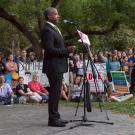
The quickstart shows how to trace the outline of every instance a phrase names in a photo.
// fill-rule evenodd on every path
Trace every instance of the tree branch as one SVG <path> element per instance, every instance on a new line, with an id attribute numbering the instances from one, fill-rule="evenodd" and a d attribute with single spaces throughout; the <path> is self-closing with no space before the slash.
<path id="1" fill-rule="evenodd" d="M 104 35 L 112 32 L 116 30 L 120 24 L 120 21 L 115 21 L 110 28 L 109 28 L 102 30 L 98 31 L 88 30 L 83 29 L 85 30 L 81 30 L 82 32 L 88 35 Z M 70 36 L 66 36 L 65 38 L 67 39 L 71 39 L 74 38 L 78 36 L 78 33 L 76 32 L 72 33 L 69 33 Z"/>
<path id="2" fill-rule="evenodd" d="M 33 33 L 32 35 L 32 31 L 31 33 L 26 26 L 15 17 L 16 16 L 11 15 L 1 7 L 0 8 L 0 17 L 1 17 L 6 20 L 13 24 L 18 30 L 22 32 L 27 39 L 31 42 L 33 49 L 34 50 L 36 50 L 34 51 L 38 53 L 36 54 L 40 54 L 39 50 L 40 52 L 40 49 L 39 44 L 40 46 L 40 44 L 37 38 Z"/>
<path id="3" fill-rule="evenodd" d="M 52 5 L 50 6 L 55 8 L 57 5 L 59 1 L 60 0 L 52 0 L 51 4 Z"/>
<path id="4" fill-rule="evenodd" d="M 108 28 L 104 30 L 96 31 L 88 30 L 84 30 L 83 32 L 89 35 L 104 35 L 109 33 L 117 29 L 120 23 L 120 21 L 115 21 L 110 28 Z"/>

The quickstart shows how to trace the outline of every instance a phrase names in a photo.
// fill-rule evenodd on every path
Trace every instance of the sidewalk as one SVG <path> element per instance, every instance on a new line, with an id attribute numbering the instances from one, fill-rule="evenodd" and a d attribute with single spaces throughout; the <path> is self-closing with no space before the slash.
<path id="1" fill-rule="evenodd" d="M 67 126 L 63 128 L 48 127 L 47 124 L 48 114 L 47 105 L 33 105 L 29 104 L 31 105 L 22 105 L 4 106 L 0 105 L 0 135 L 135 135 L 135 119 L 130 118 L 128 115 L 116 114 L 109 112 L 108 113 L 110 120 L 110 122 L 114 122 L 114 125 L 105 124 L 99 123 L 94 123 L 90 122 L 88 123 L 93 125 L 91 126 L 81 126 L 71 129 L 70 128 L 70 127 L 75 125 L 80 122 L 66 124 L 68 125 Z M 70 107 L 62 107 L 60 109 L 62 116 L 63 119 L 71 120 L 76 119 L 81 119 L 81 117 L 83 113 L 83 108 L 79 108 L 78 113 L 76 118 L 74 117 L 75 109 L 76 108 Z M 97 109 L 93 109 L 93 111 L 88 113 L 87 114 L 88 121 L 89 120 L 107 121 L 106 118 L 105 111 L 101 112 Z"/>

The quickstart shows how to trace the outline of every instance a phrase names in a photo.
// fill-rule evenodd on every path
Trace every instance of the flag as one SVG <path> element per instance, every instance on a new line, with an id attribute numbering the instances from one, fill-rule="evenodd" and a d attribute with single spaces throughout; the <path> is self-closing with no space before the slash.
<path id="1" fill-rule="evenodd" d="M 88 45 L 90 46 L 90 41 L 87 35 L 84 33 L 78 30 L 77 29 L 78 35 L 79 33 L 80 39 L 78 41 Z"/>

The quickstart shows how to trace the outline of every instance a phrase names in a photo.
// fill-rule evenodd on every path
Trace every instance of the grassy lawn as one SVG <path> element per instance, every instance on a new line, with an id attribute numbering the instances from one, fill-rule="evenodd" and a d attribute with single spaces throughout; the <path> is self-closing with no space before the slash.
<path id="1" fill-rule="evenodd" d="M 132 99 L 127 101 L 121 102 L 107 102 L 101 103 L 102 108 L 106 108 L 104 109 L 110 110 L 117 113 L 127 114 L 133 117 L 135 117 L 135 98 Z M 60 101 L 60 104 L 64 106 L 68 106 L 75 107 L 77 106 L 77 103 L 73 102 L 65 101 Z M 99 106 L 97 102 L 92 102 L 92 107 L 99 108 Z M 81 101 L 80 106 L 83 107 L 83 102 L 82 103 Z"/>
<path id="2" fill-rule="evenodd" d="M 102 104 L 103 108 L 108 109 L 106 110 L 111 110 L 115 112 L 126 114 L 129 114 L 131 116 L 135 116 L 135 98 L 132 99 L 127 101 L 121 102 L 106 102 Z"/>

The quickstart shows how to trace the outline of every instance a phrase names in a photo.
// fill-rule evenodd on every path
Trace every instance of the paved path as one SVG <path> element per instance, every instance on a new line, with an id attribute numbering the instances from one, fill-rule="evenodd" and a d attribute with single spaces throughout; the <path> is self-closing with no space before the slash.
<path id="1" fill-rule="evenodd" d="M 110 112 L 108 112 L 109 118 L 110 118 L 110 122 L 114 122 L 114 125 L 105 124 L 99 123 L 94 123 L 90 122 L 87 124 L 93 124 L 90 126 L 81 126 L 71 129 L 69 128 L 77 124 L 78 122 L 69 123 L 66 127 L 62 128 L 48 127 L 47 124 L 47 105 L 22 105 L 4 106 L 0 105 L 0 135 L 135 135 L 135 119 L 130 118 L 128 115 L 115 114 Z M 100 112 L 99 110 L 95 109 L 91 112 L 86 114 L 88 115 L 87 116 L 88 120 L 92 120 L 107 121 L 105 115 L 106 117 L 105 112 Z M 62 118 L 70 120 L 76 118 L 74 118 L 75 108 L 69 107 L 61 107 L 60 110 L 62 114 Z M 81 117 L 83 113 L 83 109 L 79 107 L 78 113 L 76 119 L 81 119 Z"/>

